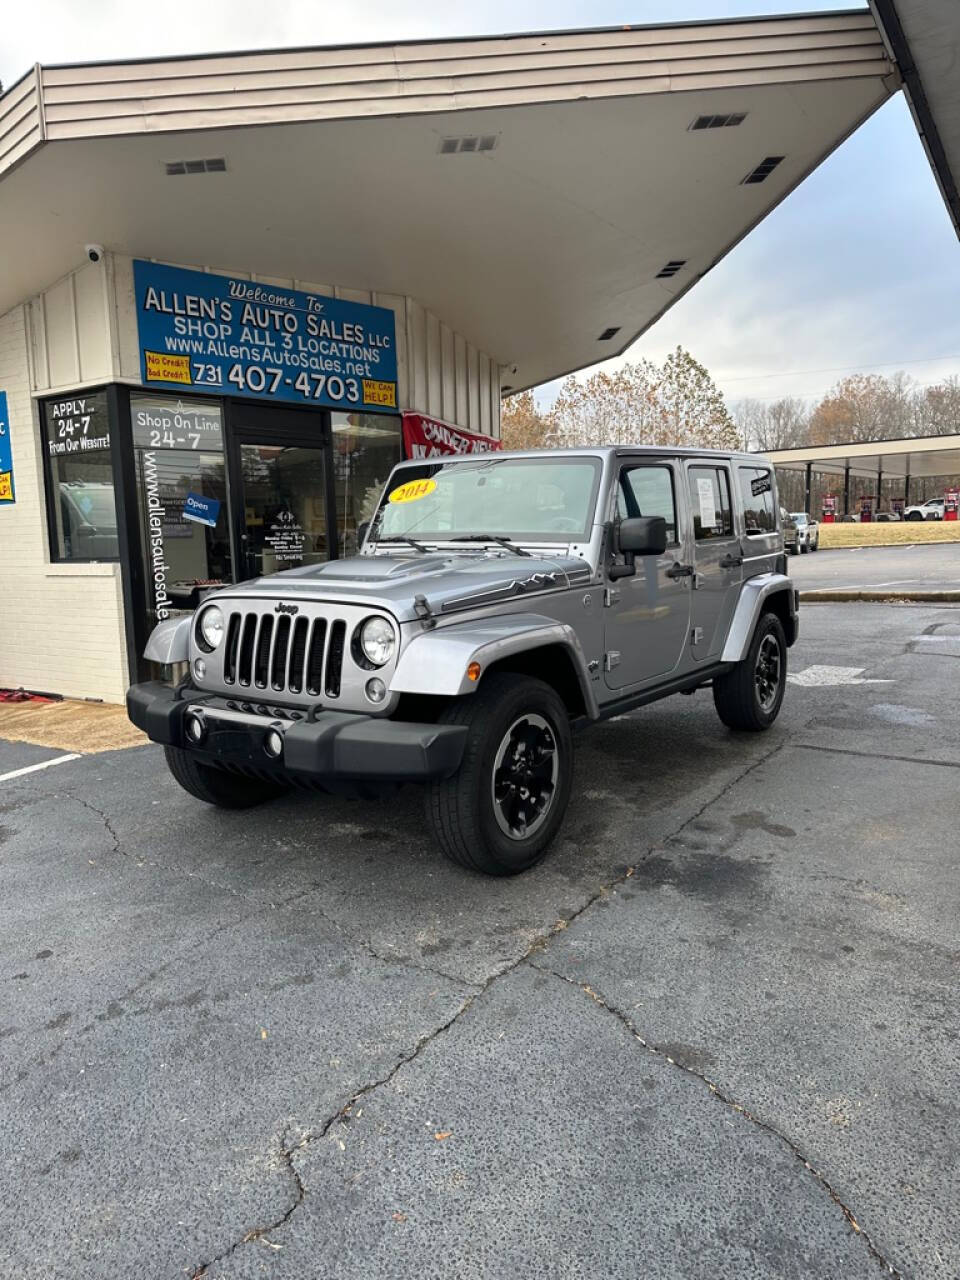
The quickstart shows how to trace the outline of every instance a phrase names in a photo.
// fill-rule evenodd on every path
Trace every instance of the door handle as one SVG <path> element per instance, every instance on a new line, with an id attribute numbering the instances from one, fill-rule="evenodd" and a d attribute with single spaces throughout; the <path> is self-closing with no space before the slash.
<path id="1" fill-rule="evenodd" d="M 686 577 L 692 577 L 694 573 L 693 567 L 689 565 L 685 565 L 675 562 L 673 566 L 666 571 L 666 577 L 673 579 L 680 579 Z"/>
<path id="2" fill-rule="evenodd" d="M 743 555 L 736 556 L 727 554 L 719 562 L 719 567 L 723 569 L 727 569 L 743 565 Z"/>

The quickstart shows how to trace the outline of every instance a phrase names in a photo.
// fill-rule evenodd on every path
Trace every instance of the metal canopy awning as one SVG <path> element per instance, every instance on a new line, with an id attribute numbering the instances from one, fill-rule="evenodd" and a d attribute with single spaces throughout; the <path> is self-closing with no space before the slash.
<path id="1" fill-rule="evenodd" d="M 900 81 L 870 10 L 393 44 L 273 51 L 36 68 L 0 97 L 0 246 L 0 314 L 85 263 L 84 243 L 98 243 L 118 253 L 245 274 L 263 283 L 289 279 L 414 298 L 502 365 L 505 393 L 546 381 L 624 351 L 900 87 Z"/>
<path id="2" fill-rule="evenodd" d="M 922 142 L 956 230 L 960 236 L 960 68 L 960 3 L 956 0 L 871 0 L 871 7 L 903 79 L 905 92 Z"/>

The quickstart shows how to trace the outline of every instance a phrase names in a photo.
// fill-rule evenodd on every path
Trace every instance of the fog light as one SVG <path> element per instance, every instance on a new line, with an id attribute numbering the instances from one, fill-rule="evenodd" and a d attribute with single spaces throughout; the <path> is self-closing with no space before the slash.
<path id="1" fill-rule="evenodd" d="M 371 702 L 378 703 L 382 702 L 386 698 L 387 690 L 385 683 L 380 678 L 374 677 L 367 681 L 365 688 L 366 695 Z"/>
<path id="2" fill-rule="evenodd" d="M 205 676 L 206 672 L 206 663 L 202 658 L 198 658 L 194 662 L 193 666 L 195 675 L 198 680 L 202 680 Z"/>
<path id="3" fill-rule="evenodd" d="M 193 712 L 188 714 L 185 720 L 185 731 L 186 735 L 191 742 L 198 744 L 203 741 L 206 734 L 206 725 L 202 716 L 198 713 Z"/>
<path id="4" fill-rule="evenodd" d="M 272 728 L 267 731 L 264 737 L 263 747 L 267 755 L 273 758 L 277 758 L 281 756 L 283 749 L 283 735 L 277 728 Z"/>

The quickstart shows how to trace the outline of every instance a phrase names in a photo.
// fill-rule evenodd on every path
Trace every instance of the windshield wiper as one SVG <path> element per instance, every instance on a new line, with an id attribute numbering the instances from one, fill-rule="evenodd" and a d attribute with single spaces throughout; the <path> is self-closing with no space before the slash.
<path id="1" fill-rule="evenodd" d="M 406 535 L 390 535 L 392 536 L 383 537 L 376 539 L 375 546 L 386 544 L 406 544 L 414 548 L 419 552 L 426 554 L 428 549 L 425 545 Z"/>
<path id="2" fill-rule="evenodd" d="M 518 556 L 529 557 L 530 553 L 523 549 L 514 545 L 509 537 L 502 535 L 494 535 L 487 533 L 475 533 L 471 534 L 454 536 L 450 541 L 469 542 L 491 542 L 501 545 Z"/>

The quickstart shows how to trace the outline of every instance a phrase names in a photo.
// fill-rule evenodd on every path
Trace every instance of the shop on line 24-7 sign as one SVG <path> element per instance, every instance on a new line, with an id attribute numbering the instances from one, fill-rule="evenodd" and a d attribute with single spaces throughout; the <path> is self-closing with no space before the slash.
<path id="1" fill-rule="evenodd" d="M 397 408 L 397 373 L 394 314 L 391 310 L 292 289 L 135 260 L 134 273 L 142 379 L 145 385 L 345 409 L 374 411 Z"/>

